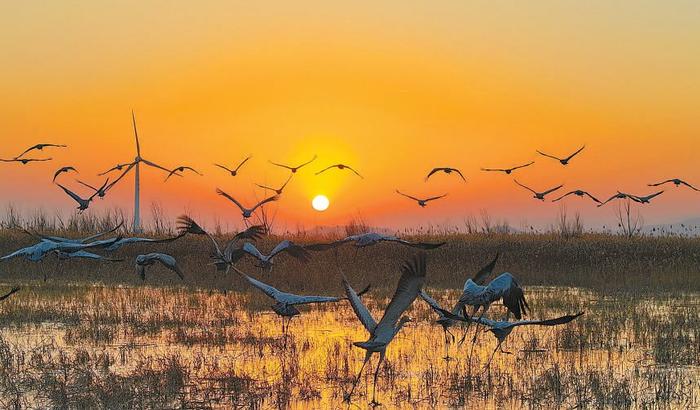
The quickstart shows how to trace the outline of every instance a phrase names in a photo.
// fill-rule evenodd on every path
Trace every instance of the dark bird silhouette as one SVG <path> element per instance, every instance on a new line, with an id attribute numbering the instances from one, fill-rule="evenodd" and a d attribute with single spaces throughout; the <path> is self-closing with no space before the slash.
<path id="1" fill-rule="evenodd" d="M 178 275 L 184 281 L 184 274 L 177 263 L 175 258 L 169 255 L 161 253 L 148 253 L 150 254 L 138 255 L 136 258 L 136 270 L 142 280 L 145 280 L 146 267 L 154 264 L 157 262 L 161 264 Z"/>
<path id="2" fill-rule="evenodd" d="M 612 196 L 605 201 L 596 206 L 600 207 L 615 199 L 631 199 L 632 195 L 618 191 L 617 192 L 617 193 Z"/>
<path id="3" fill-rule="evenodd" d="M 514 178 L 514 182 L 518 185 L 526 189 L 534 194 L 533 198 L 538 199 L 544 201 L 546 195 L 555 191 L 556 191 L 562 187 L 563 187 L 563 184 L 545 191 L 541 192 L 537 192 L 530 188 L 520 183 L 516 180 Z"/>
<path id="4" fill-rule="evenodd" d="M 420 207 L 425 207 L 429 201 L 433 201 L 444 197 L 448 194 L 447 193 L 439 196 L 431 197 L 423 199 L 417 198 L 403 193 L 396 189 L 396 193 L 413 200 L 417 202 Z"/>
<path id="5" fill-rule="evenodd" d="M 74 167 L 70 166 L 66 166 L 59 168 L 55 173 L 52 181 L 55 182 L 55 181 L 58 176 L 59 175 L 63 173 L 68 173 L 66 172 L 72 171 L 77 172 L 77 171 Z"/>
<path id="6" fill-rule="evenodd" d="M 583 145 L 583 146 L 573 153 L 567 157 L 563 158 L 560 158 L 543 152 L 538 150 L 536 152 L 541 155 L 550 158 L 557 160 L 563 165 L 566 166 L 572 158 L 581 152 L 585 147 L 585 145 Z"/>
<path id="7" fill-rule="evenodd" d="M 601 201 L 600 201 L 596 198 L 587 192 L 582 190 L 573 190 L 553 200 L 552 201 L 552 202 L 556 202 L 570 195 L 575 195 L 580 197 L 587 196 L 592 199 L 595 203 L 601 204 Z"/>
<path id="8" fill-rule="evenodd" d="M 123 168 L 128 167 L 134 165 L 134 164 L 135 163 L 132 162 L 128 163 L 124 163 L 118 164 L 115 166 L 103 172 L 98 174 L 98 176 L 103 176 L 110 173 L 114 171 L 121 171 Z"/>
<path id="9" fill-rule="evenodd" d="M 314 157 L 310 160 L 295 167 L 290 166 L 283 164 L 277 163 L 270 161 L 269 162 L 274 165 L 284 168 L 285 168 L 291 171 L 291 173 L 295 173 L 301 168 L 309 164 L 314 161 L 317 157 L 315 154 Z"/>
<path id="10" fill-rule="evenodd" d="M 387 347 L 406 323 L 412 321 L 411 317 L 402 316 L 406 309 L 411 305 L 418 295 L 423 285 L 426 274 L 426 255 L 421 252 L 410 261 L 405 262 L 401 269 L 401 275 L 396 290 L 379 323 L 376 322 L 367 308 L 362 302 L 358 295 L 350 285 L 343 274 L 342 283 L 349 301 L 356 315 L 369 334 L 369 339 L 364 342 L 354 342 L 355 346 L 366 350 L 364 361 L 350 391 L 344 399 L 349 402 L 365 366 L 374 353 L 379 353 L 379 360 L 374 375 L 373 391 L 371 404 L 376 405 L 380 404 L 376 401 L 376 386 L 379 369 L 384 360 Z"/>
<path id="11" fill-rule="evenodd" d="M 530 166 L 535 163 L 532 161 L 528 163 L 510 168 L 481 168 L 482 171 L 503 172 L 509 175 L 514 171 L 518 169 Z"/>
<path id="12" fill-rule="evenodd" d="M 4 159 L 0 159 L 0 162 L 19 162 L 25 165 L 31 162 L 39 162 L 50 161 L 53 159 L 49 157 L 50 158 L 24 158 Z"/>
<path id="13" fill-rule="evenodd" d="M 203 176 L 203 174 L 202 174 L 193 168 L 188 166 L 179 166 L 170 171 L 165 180 L 166 181 L 173 175 L 179 175 L 178 172 L 183 172 L 187 170 L 191 171 L 201 176 Z"/>
<path id="14" fill-rule="evenodd" d="M 465 178 L 459 169 L 455 168 L 447 167 L 437 167 L 435 168 L 434 168 L 429 172 L 425 178 L 426 181 L 434 174 L 438 172 L 443 172 L 448 175 L 454 172 L 459 175 L 464 182 L 466 182 Z"/>
<path id="15" fill-rule="evenodd" d="M 681 186 L 679 185 L 684 185 L 696 191 L 700 191 L 700 189 L 695 188 L 695 187 L 688 183 L 680 179 L 675 178 L 673 179 L 669 179 L 658 183 L 648 184 L 648 186 L 659 186 L 668 183 L 672 183 L 677 187 Z"/>
<path id="16" fill-rule="evenodd" d="M 248 161 L 252 158 L 252 156 L 248 156 L 242 161 L 234 168 L 232 169 L 220 164 L 214 163 L 214 165 L 225 170 L 230 173 L 231 176 L 237 176 L 239 169 Z"/>
<path id="17" fill-rule="evenodd" d="M 660 191 L 646 196 L 643 196 L 629 195 L 630 199 L 634 201 L 639 203 L 646 204 L 650 203 L 650 200 L 663 193 L 664 193 L 664 191 Z"/>
<path id="18" fill-rule="evenodd" d="M 269 197 L 259 202 L 251 208 L 246 208 L 239 202 L 234 198 L 225 192 L 218 188 L 217 187 L 216 193 L 228 199 L 232 202 L 241 210 L 243 218 L 247 219 L 251 217 L 253 212 L 259 207 L 269 202 L 277 201 L 280 197 L 276 196 Z"/>
<path id="19" fill-rule="evenodd" d="M 337 164 L 331 165 L 315 173 L 315 175 L 318 175 L 332 168 L 336 168 L 340 170 L 348 169 L 349 170 L 356 174 L 358 177 L 363 178 L 356 170 L 349 166 L 341 163 Z"/>
<path id="20" fill-rule="evenodd" d="M 91 196 L 86 199 L 84 199 L 67 188 L 60 184 L 56 183 L 59 187 L 63 189 L 64 192 L 76 201 L 79 205 L 77 209 L 81 212 L 87 209 L 90 203 L 97 194 L 97 192 L 93 193 Z M 107 179 L 103 185 L 99 190 L 104 190 L 109 180 Z"/>
<path id="21" fill-rule="evenodd" d="M 278 195 L 282 194 L 284 189 L 290 181 L 292 177 L 293 174 L 290 173 L 287 179 L 282 186 L 276 189 L 265 185 L 259 184 L 255 184 L 259 187 L 265 189 L 270 190 L 274 192 Z"/>
<path id="22" fill-rule="evenodd" d="M 59 144 L 41 143 L 28 148 L 19 155 L 14 158 L 18 159 L 22 157 L 26 154 L 31 151 L 36 150 L 42 151 L 44 148 L 49 147 L 53 147 L 64 148 L 68 146 L 66 145 Z"/>

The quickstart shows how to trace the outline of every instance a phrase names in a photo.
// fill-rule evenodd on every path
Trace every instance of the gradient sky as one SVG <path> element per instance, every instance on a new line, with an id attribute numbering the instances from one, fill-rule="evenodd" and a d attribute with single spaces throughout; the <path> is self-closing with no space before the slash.
<path id="1" fill-rule="evenodd" d="M 647 183 L 676 176 L 700 185 L 700 4 L 696 1 L 609 1 L 471 2 L 353 2 L 352 7 L 328 2 L 130 2 L 5 2 L 0 5 L 0 33 L 2 98 L 0 102 L 0 157 L 12 157 L 36 142 L 68 143 L 71 149 L 51 152 L 54 162 L 28 165 L 0 164 L 0 188 L 4 201 L 27 209 L 70 210 L 75 204 L 49 182 L 54 170 L 63 165 L 76 165 L 82 178 L 98 184 L 97 172 L 134 157 L 129 110 L 136 111 L 144 157 L 167 166 L 190 165 L 206 174 L 163 182 L 164 175 L 148 168 L 143 173 L 143 208 L 158 200 L 171 216 L 183 212 L 240 223 L 239 213 L 213 191 L 217 186 L 249 203 L 263 195 L 252 183 L 282 184 L 287 174 L 266 161 L 302 162 L 316 153 L 320 159 L 294 180 L 277 208 L 285 227 L 341 224 L 358 214 L 374 225 L 460 224 L 464 217 L 484 209 L 518 227 L 521 223 L 546 224 L 554 219 L 558 205 L 536 201 L 507 176 L 478 171 L 481 166 L 508 166 L 535 159 L 538 163 L 516 175 L 520 181 L 540 190 L 564 182 L 569 189 L 582 188 L 606 198 L 619 189 L 641 194 L 652 193 Z M 647 223 L 671 222 L 699 215 L 700 194 L 671 187 L 642 212 Z M 600 209 L 574 197 L 567 201 L 570 212 L 580 211 L 586 224 L 612 223 L 615 206 Z M 131 206 L 134 180 L 129 178 L 94 205 L 94 211 Z M 563 155 L 586 143 L 587 149 L 566 168 L 535 154 L 535 148 Z M 441 174 L 426 184 L 422 178 L 431 167 L 443 165 L 462 168 L 468 183 Z M 231 164 L 252 153 L 251 165 L 234 179 L 212 166 L 213 161 Z M 348 163 L 365 175 L 364 180 L 337 171 L 315 177 L 312 172 L 336 161 Z M 424 210 L 393 192 L 396 188 L 417 196 L 450 193 Z M 331 206 L 324 214 L 311 210 L 310 199 L 318 192 L 330 196 Z M 71 175 L 63 181 L 75 187 Z"/>

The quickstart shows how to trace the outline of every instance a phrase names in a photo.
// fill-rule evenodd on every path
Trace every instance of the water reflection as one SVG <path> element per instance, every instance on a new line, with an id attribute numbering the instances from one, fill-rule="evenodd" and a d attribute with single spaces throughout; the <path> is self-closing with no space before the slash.
<path id="1" fill-rule="evenodd" d="M 78 399 L 52 394 L 62 383 L 73 389 L 80 387 L 101 392 L 85 399 L 118 406 L 122 397 L 113 391 L 118 385 L 134 396 L 136 407 L 153 406 L 221 407 L 344 408 L 342 400 L 361 364 L 365 353 L 351 344 L 368 338 L 346 302 L 309 309 L 290 322 L 288 343 L 283 341 L 280 319 L 269 308 L 269 299 L 252 293 L 196 292 L 174 289 L 88 287 L 56 290 L 37 288 L 0 306 L 3 344 L 0 349 L 0 377 L 21 374 L 28 382 L 18 386 L 0 382 L 0 406 L 19 397 L 30 407 L 43 407 Z M 417 299 L 409 313 L 417 321 L 405 327 L 387 351 L 387 360 L 379 372 L 378 398 L 387 408 L 429 408 L 449 406 L 490 407 L 537 405 L 551 406 L 642 407 L 652 404 L 671 407 L 698 406 L 700 363 L 700 313 L 697 294 L 662 296 L 644 299 L 606 296 L 576 289 L 528 288 L 533 317 L 542 318 L 585 310 L 587 314 L 566 326 L 551 328 L 517 328 L 503 346 L 514 355 L 497 354 L 488 368 L 484 367 L 497 343 L 492 334 L 483 332 L 469 362 L 470 336 L 463 346 L 450 345 L 451 360 L 445 361 L 443 332 L 428 306 Z M 372 366 L 367 366 L 355 393 L 353 406 L 366 407 L 371 393 Z M 459 295 L 430 290 L 437 300 L 449 306 Z M 368 307 L 375 313 L 388 302 L 365 297 Z M 173 390 L 171 396 L 143 387 L 154 385 Z M 505 314 L 504 308 L 495 306 L 488 312 L 496 317 Z M 49 385 L 46 377 L 62 372 L 71 376 L 64 380 L 56 376 Z M 130 386 L 140 386 L 138 394 L 129 390 Z"/>

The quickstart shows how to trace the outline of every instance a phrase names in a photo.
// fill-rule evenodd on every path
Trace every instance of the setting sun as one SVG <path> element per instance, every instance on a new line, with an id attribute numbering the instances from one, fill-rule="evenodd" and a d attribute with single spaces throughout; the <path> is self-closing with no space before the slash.
<path id="1" fill-rule="evenodd" d="M 329 204 L 329 199 L 324 195 L 318 195 L 313 198 L 312 202 L 312 206 L 315 210 L 320 211 L 324 211 L 328 208 Z"/>

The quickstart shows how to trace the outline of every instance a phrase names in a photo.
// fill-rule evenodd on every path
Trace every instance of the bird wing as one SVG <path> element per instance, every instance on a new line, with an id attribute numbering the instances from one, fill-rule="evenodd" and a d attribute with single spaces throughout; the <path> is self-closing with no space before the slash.
<path id="1" fill-rule="evenodd" d="M 36 149 L 41 146 L 41 144 L 37 144 L 33 146 L 28 148 L 20 154 L 19 155 L 15 157 L 15 159 L 19 159 L 20 158 L 27 153 L 35 149 Z"/>
<path id="2" fill-rule="evenodd" d="M 284 240 L 277 245 L 270 253 L 270 257 L 273 257 L 278 254 L 282 252 L 286 252 L 292 256 L 306 263 L 309 259 L 309 253 L 303 247 L 292 242 L 288 240 Z"/>
<path id="3" fill-rule="evenodd" d="M 481 168 L 482 171 L 496 171 L 505 172 L 506 170 L 507 169 L 497 168 Z"/>
<path id="4" fill-rule="evenodd" d="M 123 259 L 115 259 L 106 257 L 90 252 L 82 250 L 78 250 L 80 251 L 72 252 L 68 254 L 70 258 L 80 258 L 98 260 L 102 260 L 116 262 L 123 261 Z"/>
<path id="5" fill-rule="evenodd" d="M 86 237 L 80 240 L 81 243 L 89 242 L 94 240 L 105 235 L 112 233 L 116 231 L 123 226 L 123 219 L 120 223 L 113 228 L 106 231 L 100 232 L 96 234 Z"/>
<path id="6" fill-rule="evenodd" d="M 425 200 L 426 202 L 436 200 L 444 197 L 447 196 L 447 193 L 445 194 L 433 197 L 426 198 Z"/>
<path id="7" fill-rule="evenodd" d="M 258 203 L 250 209 L 250 212 L 252 212 L 259 207 L 269 202 L 277 201 L 279 198 L 279 196 L 278 195 L 274 195 L 263 200 Z"/>
<path id="8" fill-rule="evenodd" d="M 235 171 L 238 171 L 246 162 L 252 158 L 252 156 L 248 156 L 240 163 L 239 164 L 235 169 Z"/>
<path id="9" fill-rule="evenodd" d="M 552 202 L 556 202 L 560 200 L 569 195 L 573 194 L 576 191 L 573 191 L 569 192 L 553 200 L 552 201 Z"/>
<path id="10" fill-rule="evenodd" d="M 573 315 L 566 315 L 559 317 L 551 319 L 541 320 L 527 320 L 512 322 L 506 327 L 512 327 L 524 325 L 533 325 L 550 326 L 554 326 L 568 323 L 572 321 L 580 316 L 584 314 L 584 312 L 580 312 Z"/>
<path id="11" fill-rule="evenodd" d="M 473 276 L 472 281 L 482 286 L 485 281 L 492 273 L 499 258 L 500 254 L 501 253 L 497 252 L 493 260 L 488 264 L 483 267 Z M 466 287 L 466 282 L 465 285 Z"/>
<path id="12" fill-rule="evenodd" d="M 9 297 L 20 290 L 20 288 L 18 287 L 14 287 L 7 293 L 1 296 L 0 297 L 0 301 L 7 299 Z"/>
<path id="13" fill-rule="evenodd" d="M 695 188 L 695 187 L 688 183 L 682 180 L 680 180 L 680 183 L 696 191 L 700 191 L 700 189 Z"/>
<path id="14" fill-rule="evenodd" d="M 412 242 L 392 236 L 383 236 L 381 240 L 383 241 L 396 242 L 404 245 L 409 246 L 420 249 L 427 250 L 434 249 L 439 247 L 445 244 L 446 242 L 435 243 L 417 242 Z"/>
<path id="15" fill-rule="evenodd" d="M 328 243 L 321 243 L 305 245 L 305 249 L 313 251 L 323 251 L 335 248 L 345 243 L 352 241 L 352 239 L 348 238 L 343 239 Z"/>
<path id="16" fill-rule="evenodd" d="M 555 191 L 556 191 L 563 187 L 563 184 L 548 190 L 542 193 L 543 196 Z"/>
<path id="17" fill-rule="evenodd" d="M 443 171 L 446 169 L 443 167 L 437 167 L 439 168 L 434 168 L 429 172 L 425 178 L 426 181 L 434 174 L 441 171 Z"/>
<path id="18" fill-rule="evenodd" d="M 510 273 L 505 272 L 497 277 L 487 285 L 485 292 L 488 296 L 490 301 L 495 301 L 501 298 L 503 299 L 503 304 L 514 314 L 517 319 L 521 319 L 522 315 L 527 313 L 529 307 L 525 299 L 522 289 Z"/>
<path id="19" fill-rule="evenodd" d="M 537 194 L 537 192 L 530 188 L 520 183 L 515 179 L 514 178 L 514 182 L 518 185 L 526 189 L 534 194 Z"/>
<path id="20" fill-rule="evenodd" d="M 583 145 L 583 146 L 573 153 L 564 159 L 565 161 L 569 161 L 570 160 L 575 156 L 581 152 L 585 147 L 585 145 Z"/>
<path id="21" fill-rule="evenodd" d="M 169 173 L 172 171 L 168 169 L 152 162 L 145 159 L 141 158 L 141 161 L 150 166 L 164 171 L 168 173 Z"/>
<path id="22" fill-rule="evenodd" d="M 596 198 L 589 193 L 584 191 L 585 196 L 586 195 L 594 201 L 598 203 L 599 204 L 601 204 L 601 201 Z"/>
<path id="23" fill-rule="evenodd" d="M 272 286 L 251 277 L 241 271 L 234 266 L 232 266 L 233 269 L 253 286 L 261 291 L 269 297 L 278 301 L 278 297 L 282 294 L 279 290 Z"/>
<path id="24" fill-rule="evenodd" d="M 402 274 L 398 283 L 397 288 L 391 301 L 387 307 L 382 318 L 377 325 L 373 334 L 393 334 L 395 325 L 403 313 L 412 303 L 418 295 L 424 282 L 426 271 L 426 258 L 425 253 L 420 252 L 410 261 L 405 262 L 401 269 Z"/>
<path id="25" fill-rule="evenodd" d="M 345 165 L 345 169 L 346 168 L 350 170 L 354 173 L 359 177 L 363 179 L 365 178 L 358 172 L 353 168 L 349 166 Z"/>
<path id="26" fill-rule="evenodd" d="M 266 259 L 266 257 L 252 244 L 248 242 L 245 242 L 240 249 L 240 250 L 256 258 L 261 261 L 267 260 Z"/>
<path id="27" fill-rule="evenodd" d="M 96 195 L 97 195 L 101 192 L 106 192 L 105 190 L 109 182 L 109 178 L 107 178 L 101 187 L 94 192 L 87 200 L 90 201 L 92 201 Z"/>
<path id="28" fill-rule="evenodd" d="M 360 298 L 353 288 L 352 288 L 344 275 L 342 275 L 342 283 L 347 297 L 356 315 L 367 331 L 372 334 L 377 326 L 376 322 L 367 308 L 362 302 Z"/>
<path id="29" fill-rule="evenodd" d="M 661 191 L 657 192 L 646 197 L 647 200 L 649 200 L 663 193 L 664 193 L 664 191 Z"/>
<path id="30" fill-rule="evenodd" d="M 77 182 L 82 185 L 94 191 L 97 191 L 98 189 L 88 184 L 76 179 L 76 183 Z"/>
<path id="31" fill-rule="evenodd" d="M 222 190 L 218 188 L 217 187 L 216 191 L 219 195 L 223 196 L 233 202 L 241 211 L 245 211 L 246 210 L 240 202 L 239 202 L 234 198 Z"/>
<path id="32" fill-rule="evenodd" d="M 234 171 L 232 170 L 227 167 L 226 166 L 215 163 L 213 165 L 223 169 L 229 172 L 230 172 Z"/>
<path id="33" fill-rule="evenodd" d="M 530 165 L 534 164 L 534 161 L 532 161 L 529 163 L 521 165 L 511 168 L 511 170 L 514 170 L 530 166 Z"/>
<path id="34" fill-rule="evenodd" d="M 177 263 L 175 258 L 169 255 L 161 253 L 154 253 L 152 259 L 155 259 L 169 269 L 177 273 L 180 278 L 184 280 L 184 276 L 182 272 Z"/>
<path id="35" fill-rule="evenodd" d="M 666 180 L 661 182 L 648 184 L 647 185 L 651 187 L 652 186 L 658 186 L 674 181 L 671 179 Z"/>
<path id="36" fill-rule="evenodd" d="M 77 202 L 80 204 L 85 200 L 76 194 L 60 184 L 57 183 L 56 186 L 57 185 L 64 190 L 65 193 L 67 194 Z"/>
<path id="37" fill-rule="evenodd" d="M 318 175 L 332 168 L 337 167 L 337 165 L 331 165 L 327 167 L 326 167 L 315 173 L 315 175 Z"/>
<path id="38" fill-rule="evenodd" d="M 285 182 L 280 188 L 279 190 L 281 191 L 282 190 L 285 188 L 292 178 L 293 174 L 290 174 Z"/>
<path id="39" fill-rule="evenodd" d="M 296 167 L 296 169 L 300 169 L 300 168 L 309 164 L 315 160 L 317 159 L 317 155 L 314 155 L 312 159 Z"/>
<path id="40" fill-rule="evenodd" d="M 421 289 L 418 294 L 431 308 L 441 316 L 444 316 L 441 311 L 443 311 L 442 307 L 441 307 L 437 301 L 430 296 L 423 290 Z"/>
<path id="41" fill-rule="evenodd" d="M 268 232 L 267 231 L 264 225 L 254 225 L 249 227 L 245 230 L 234 235 L 232 241 L 246 240 L 251 240 L 255 241 L 259 239 Z"/>
<path id="42" fill-rule="evenodd" d="M 420 201 L 421 200 L 417 198 L 403 193 L 398 190 L 396 190 L 397 193 L 401 195 L 416 201 Z"/>
<path id="43" fill-rule="evenodd" d="M 322 303 L 337 302 L 342 299 L 338 297 L 326 296 L 306 296 L 290 294 L 286 294 L 285 303 L 292 305 L 296 305 L 318 303 Z"/>
<path id="44" fill-rule="evenodd" d="M 542 152 L 538 150 L 536 150 L 537 153 L 543 156 L 550 158 L 555 159 L 560 161 L 561 159 L 555 156 Z"/>
<path id="45" fill-rule="evenodd" d="M 466 178 L 464 177 L 462 173 L 459 169 L 453 168 L 452 170 L 456 172 L 463 180 L 465 182 L 466 182 Z"/>
<path id="46" fill-rule="evenodd" d="M 36 245 L 28 247 L 22 248 L 2 257 L 0 257 L 0 261 L 8 260 L 19 256 L 29 255 L 32 252 Z"/>
<path id="47" fill-rule="evenodd" d="M 281 167 L 291 170 L 293 169 L 292 167 L 282 164 L 269 161 L 272 164 Z"/>

